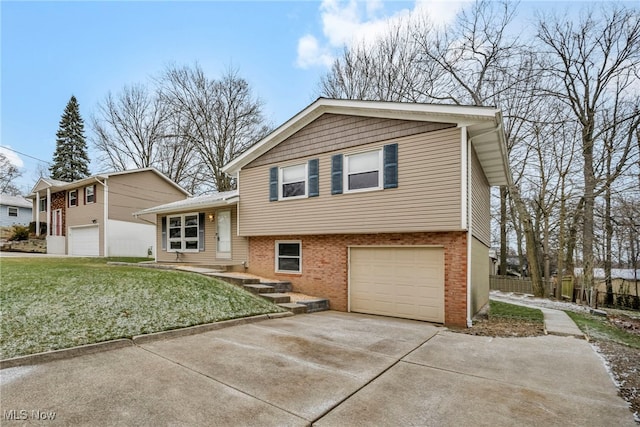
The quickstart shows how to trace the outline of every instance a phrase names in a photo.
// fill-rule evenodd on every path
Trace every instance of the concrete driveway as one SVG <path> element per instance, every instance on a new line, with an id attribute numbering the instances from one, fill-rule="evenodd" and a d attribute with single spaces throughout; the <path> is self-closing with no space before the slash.
<path id="1" fill-rule="evenodd" d="M 354 425 L 395 426 L 492 425 L 635 426 L 631 413 L 620 397 L 601 360 L 586 341 L 568 337 L 547 337 L 499 339 L 458 334 L 426 323 L 390 318 L 333 312 L 323 312 L 246 324 L 190 336 L 162 340 L 35 365 L 0 370 L 2 423 L 16 418 L 33 423 L 55 411 L 55 419 L 46 425 L 170 425 L 350 426 Z"/>

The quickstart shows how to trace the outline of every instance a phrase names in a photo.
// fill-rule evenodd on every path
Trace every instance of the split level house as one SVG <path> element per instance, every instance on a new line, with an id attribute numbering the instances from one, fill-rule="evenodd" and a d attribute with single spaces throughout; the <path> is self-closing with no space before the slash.
<path id="1" fill-rule="evenodd" d="M 33 220 L 36 224 L 36 234 L 46 234 L 47 253 L 81 256 L 126 256 L 145 257 L 156 253 L 156 215 L 151 215 L 134 217 L 133 213 L 142 209 L 164 203 L 184 199 L 190 194 L 153 167 L 133 170 L 98 174 L 71 182 L 67 182 L 45 178 L 40 178 L 28 197 L 33 203 Z"/>
<path id="2" fill-rule="evenodd" d="M 224 167 L 225 172 L 236 178 L 238 190 L 161 205 L 137 212 L 141 215 L 157 214 L 157 262 L 179 261 L 223 265 L 267 278 L 291 281 L 295 291 L 329 299 L 331 309 L 399 317 L 469 327 L 473 315 L 489 301 L 490 187 L 510 183 L 501 112 L 495 108 L 406 103 L 342 100 L 320 98 Z"/>

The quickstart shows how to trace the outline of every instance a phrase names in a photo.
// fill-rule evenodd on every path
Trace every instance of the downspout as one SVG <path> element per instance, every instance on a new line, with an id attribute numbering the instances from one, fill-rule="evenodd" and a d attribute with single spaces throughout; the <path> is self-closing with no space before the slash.
<path id="1" fill-rule="evenodd" d="M 466 304 L 467 312 L 466 321 L 467 327 L 472 327 L 471 308 L 471 256 L 472 226 L 471 179 L 471 149 L 471 141 L 467 137 L 467 126 L 461 127 L 461 151 L 462 157 L 461 161 L 462 169 L 461 179 L 462 183 L 461 211 L 462 219 L 462 228 L 467 230 L 466 291 Z"/>
<path id="2" fill-rule="evenodd" d="M 108 187 L 107 182 L 108 178 L 104 178 L 104 182 L 100 181 L 97 177 L 94 177 L 95 181 L 103 185 L 104 189 L 104 200 L 103 225 L 103 256 L 106 257 L 108 256 L 108 205 Z M 93 196 L 97 199 L 97 195 Z"/>

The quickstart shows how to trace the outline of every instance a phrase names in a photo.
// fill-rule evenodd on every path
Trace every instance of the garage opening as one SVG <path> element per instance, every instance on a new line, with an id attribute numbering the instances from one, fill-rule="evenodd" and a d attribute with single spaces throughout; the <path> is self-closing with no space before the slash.
<path id="1" fill-rule="evenodd" d="M 349 311 L 374 314 L 440 323 L 444 323 L 444 247 L 405 246 L 393 247 L 349 247 Z"/>
<path id="2" fill-rule="evenodd" d="M 71 227 L 70 230 L 69 242 L 71 255 L 80 256 L 99 256 L 99 225 L 94 226 L 76 227 Z"/>

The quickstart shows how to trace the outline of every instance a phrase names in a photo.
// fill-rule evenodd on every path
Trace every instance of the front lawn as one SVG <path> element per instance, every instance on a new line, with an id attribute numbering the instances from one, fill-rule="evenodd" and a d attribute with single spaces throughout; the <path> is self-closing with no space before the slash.
<path id="1" fill-rule="evenodd" d="M 107 265 L 107 259 L 91 258 L 3 258 L 0 262 L 0 315 L 0 359 L 149 333 L 235 318 L 282 311 L 279 307 L 237 287 L 199 274 L 136 267 Z"/>

